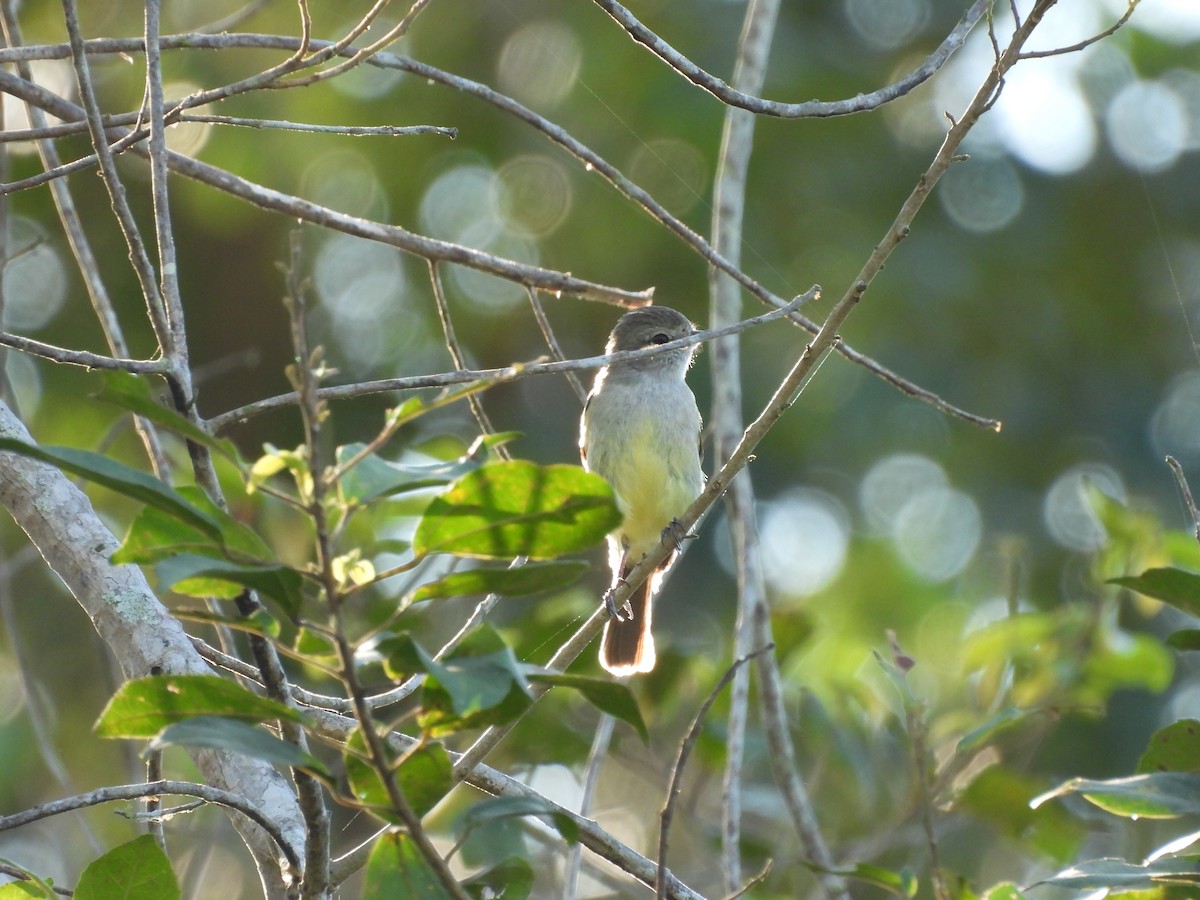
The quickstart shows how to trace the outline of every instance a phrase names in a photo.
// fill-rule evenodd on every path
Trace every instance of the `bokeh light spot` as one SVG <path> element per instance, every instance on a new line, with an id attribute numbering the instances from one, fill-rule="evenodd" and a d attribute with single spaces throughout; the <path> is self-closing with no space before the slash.
<path id="1" fill-rule="evenodd" d="M 839 574 L 845 561 L 849 540 L 850 528 L 847 514 L 839 502 L 827 494 L 812 490 L 802 489 L 789 492 L 766 506 L 763 514 L 762 539 L 764 577 L 773 589 L 790 596 L 807 596 L 818 592 L 829 585 Z"/>
<path id="2" fill-rule="evenodd" d="M 76 79 L 72 64 L 66 60 L 33 60 L 29 63 L 33 80 L 38 85 L 61 97 L 73 99 L 76 92 Z M 0 101 L 3 105 L 3 121 L 5 130 L 25 130 L 31 127 L 27 104 L 12 94 L 0 94 Z M 34 141 L 6 142 L 5 149 L 16 154 L 36 152 L 36 145 Z M 46 124 L 59 124 L 61 119 L 44 112 Z"/>
<path id="3" fill-rule="evenodd" d="M 1175 69 L 1166 73 L 1161 80 L 1162 84 L 1172 90 L 1181 105 L 1185 121 L 1184 149 L 1189 150 L 1200 149 L 1200 72 L 1184 69 Z"/>
<path id="4" fill-rule="evenodd" d="M 41 374 L 33 359 L 26 355 L 14 353 L 8 353 L 5 364 L 5 375 L 11 390 L 16 399 L 16 405 L 24 418 L 31 419 L 37 412 L 42 395 L 42 383 Z"/>
<path id="5" fill-rule="evenodd" d="M 178 122 L 167 127 L 165 131 L 166 146 L 173 151 L 189 157 L 195 157 L 208 141 L 214 126 L 208 123 L 196 122 Z M 191 82 L 168 82 L 163 84 L 163 90 L 169 109 L 173 99 L 187 97 L 201 89 L 199 85 Z M 212 111 L 208 104 L 187 111 L 199 115 Z"/>
<path id="6" fill-rule="evenodd" d="M 455 266 L 449 269 L 449 280 L 473 305 L 477 312 L 499 315 L 526 301 L 525 289 L 520 285 L 476 269 L 462 266 Z M 538 264 L 540 257 L 537 244 L 533 241 L 509 232 L 498 233 L 489 223 L 480 223 L 478 228 L 468 229 L 461 237 L 462 243 L 493 255 L 531 265 Z"/>
<path id="7" fill-rule="evenodd" d="M 859 495 L 860 506 L 871 531 L 879 535 L 889 535 L 894 532 L 897 516 L 911 498 L 926 490 L 944 487 L 949 483 L 945 472 L 936 462 L 922 455 L 907 453 L 898 453 L 879 460 L 865 475 L 860 486 Z"/>
<path id="8" fill-rule="evenodd" d="M 497 68 L 497 75 L 502 90 L 529 105 L 541 108 L 554 106 L 567 96 L 578 78 L 582 60 L 582 50 L 579 40 L 568 26 L 560 22 L 547 20 L 528 23 L 519 28 L 508 38 L 500 52 Z"/>
<path id="9" fill-rule="evenodd" d="M 383 221 L 387 218 L 388 202 L 380 181 L 370 161 L 358 152 L 349 150 L 336 150 L 322 154 L 310 163 L 302 177 L 302 189 L 304 196 L 316 203 L 350 215 L 360 216 Z"/>
<path id="10" fill-rule="evenodd" d="M 959 226 L 972 232 L 983 233 L 1000 230 L 1012 222 L 1022 209 L 1024 202 L 1024 191 L 1018 171 L 1006 158 L 971 160 L 952 169 L 943 177 L 939 192 L 939 198 L 944 211 Z"/>
<path id="11" fill-rule="evenodd" d="M 1074 466 L 1063 473 L 1055 480 L 1045 495 L 1043 506 L 1043 519 L 1052 538 L 1066 548 L 1081 552 L 1095 552 L 1107 542 L 1107 533 L 1092 506 L 1089 497 L 1090 490 L 1097 489 L 1115 499 L 1124 501 L 1126 494 L 1125 487 L 1118 473 L 1110 467 L 1100 464 L 1087 463 Z"/>
<path id="12" fill-rule="evenodd" d="M 918 34 L 928 22 L 930 12 L 927 0 L 844 0 L 845 13 L 851 25 L 866 42 L 878 49 L 889 50 L 904 46 Z"/>
<path id="13" fill-rule="evenodd" d="M 495 174 L 491 168 L 478 163 L 470 162 L 454 166 L 438 175 L 427 188 L 420 204 L 419 221 L 424 232 L 430 236 L 446 240 L 459 241 L 468 230 L 485 242 L 492 239 L 500 229 L 489 201 Z"/>
<path id="14" fill-rule="evenodd" d="M 1043 60 L 1040 65 L 1017 66 L 1008 73 L 1005 86 L 995 110 L 1000 122 L 999 134 L 1006 147 L 1023 162 L 1033 168 L 1055 175 L 1069 174 L 1083 167 L 1093 156 L 1096 144 L 1096 131 L 1092 115 L 1072 67 L 1064 64 L 1052 65 L 1055 60 Z"/>
<path id="15" fill-rule="evenodd" d="M 972 559 L 978 547 L 982 533 L 982 516 L 973 498 L 958 490 L 948 487 L 930 487 L 912 495 L 895 516 L 893 541 L 901 557 L 919 576 L 934 582 L 944 581 L 958 574 Z"/>
<path id="16" fill-rule="evenodd" d="M 566 219 L 572 203 L 573 193 L 568 174 L 563 165 L 556 160 L 540 155 L 524 155 L 505 163 L 496 174 L 491 194 L 495 214 L 505 223 L 505 227 L 524 237 L 543 237 L 552 233 Z"/>
<path id="17" fill-rule="evenodd" d="M 1156 409 L 1150 419 L 1150 432 L 1157 456 L 1172 455 L 1185 461 L 1200 461 L 1200 372 L 1190 372 L 1175 379 L 1169 389 L 1166 396 Z"/>
<path id="18" fill-rule="evenodd" d="M 47 325 L 60 311 L 66 298 L 68 281 L 62 258 L 36 222 L 22 217 L 12 217 L 9 222 L 8 235 L 8 260 L 3 269 L 3 323 L 6 330 L 22 333 L 33 332 Z"/>
<path id="19" fill-rule="evenodd" d="M 629 166 L 630 179 L 647 191 L 674 214 L 681 215 L 693 208 L 701 199 L 706 189 L 707 170 L 702 154 L 690 143 L 671 138 L 650 140 L 641 145 L 635 152 Z"/>
<path id="20" fill-rule="evenodd" d="M 1140 80 L 1129 83 L 1120 91 L 1108 106 L 1105 117 L 1107 135 L 1114 154 L 1127 166 L 1144 172 L 1156 172 L 1171 166 L 1183 151 L 1189 132 L 1184 106 L 1177 94 L 1168 87 L 1157 82 Z"/>
<path id="21" fill-rule="evenodd" d="M 334 89 L 346 96 L 363 101 L 377 100 L 389 94 L 403 78 L 405 73 L 389 68 L 384 68 L 363 63 L 329 81 Z M 400 54 L 405 52 L 403 42 L 389 46 L 389 52 Z"/>

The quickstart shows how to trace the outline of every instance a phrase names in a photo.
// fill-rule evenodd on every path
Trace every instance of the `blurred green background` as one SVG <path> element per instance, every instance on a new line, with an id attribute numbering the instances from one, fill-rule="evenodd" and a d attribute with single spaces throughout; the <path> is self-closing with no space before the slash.
<path id="1" fill-rule="evenodd" d="M 1200 711 L 1191 662 L 1136 640 L 1180 624 L 1154 605 L 1120 602 L 1098 582 L 1158 553 L 1155 536 L 1114 545 L 1087 498 L 1087 484 L 1150 516 L 1131 528 L 1189 528 L 1164 453 L 1200 472 L 1200 380 L 1194 330 L 1200 302 L 1200 10 L 1187 0 L 1144 0 L 1125 29 L 1079 54 L 1022 62 L 917 221 L 842 332 L 847 343 L 962 408 L 1004 421 L 998 434 L 950 419 L 834 357 L 759 449 L 753 471 L 779 650 L 803 761 L 836 857 L 923 869 L 925 857 L 909 810 L 912 767 L 894 693 L 871 655 L 891 628 L 917 664 L 910 681 L 929 705 L 933 745 L 941 755 L 1043 667 L 1050 686 L 1026 696 L 1045 716 L 987 777 L 964 782 L 946 861 L 982 886 L 1004 878 L 1027 882 L 1082 852 L 1119 854 L 1154 843 L 1147 826 L 1100 826 L 1059 812 L 1021 813 L 1014 801 L 1072 775 L 1129 774 L 1154 727 Z M 363 68 L 325 84 L 231 98 L 212 113 L 342 125 L 429 124 L 458 127 L 459 137 L 361 138 L 189 125 L 171 130 L 178 148 L 256 182 L 361 216 L 628 289 L 655 288 L 657 300 L 707 322 L 706 264 L 657 223 L 533 129 L 462 93 L 394 72 Z M 505 92 L 569 131 L 706 235 L 723 107 L 640 49 L 596 6 L 531 0 L 435 0 L 394 50 Z M 933 80 L 879 112 L 828 120 L 759 120 L 749 188 L 743 267 L 780 296 L 825 287 L 809 314 L 818 319 L 848 286 L 936 150 L 950 114 L 961 112 L 992 60 L 981 29 Z M 191 352 L 205 416 L 284 391 L 290 353 L 279 269 L 292 223 L 195 183 L 172 180 L 172 201 Z M 28 695 L 53 712 L 48 725 L 77 790 L 126 777 L 125 750 L 82 737 L 114 685 L 88 622 L 10 524 L 2 528 L 11 577 L 7 640 L 21 645 L 25 682 L 11 651 L 3 651 L 0 810 L 11 811 L 62 792 L 29 742 Z M 636 684 L 655 738 L 648 749 L 620 731 L 596 816 L 644 851 L 674 748 L 699 701 L 730 660 L 735 597 L 725 524 L 718 513 L 691 548 L 656 613 L 660 668 Z M 449 370 L 424 263 L 383 246 L 306 227 L 316 332 L 342 382 Z M 778 100 L 837 99 L 872 90 L 916 66 L 955 24 L 965 4 L 936 0 L 784 1 L 765 94 Z M 99 350 L 103 344 L 43 187 L 11 197 L 4 329 L 62 345 Z M 91 401 L 92 375 L 7 353 L 5 362 L 21 411 L 38 441 L 96 448 L 111 439 L 132 460 L 136 446 L 116 411 Z M 452 312 L 471 366 L 497 366 L 546 354 L 523 290 L 475 271 L 445 270 Z M 498 429 L 520 431 L 513 453 L 542 462 L 574 461 L 578 402 L 565 380 L 537 377 L 491 391 L 484 401 Z M 496 765 L 525 768 L 553 796 L 572 802 L 592 715 L 552 698 L 501 748 Z M 632 12 L 700 65 L 728 79 L 744 5 L 646 0 Z M 813 884 L 801 870 L 755 729 L 751 736 L 746 804 L 748 860 L 775 856 L 777 871 L 762 896 L 791 896 Z M 714 715 L 689 789 L 695 815 L 677 825 L 680 876 L 714 893 L 723 723 Z M 99 178 L 87 171 L 70 179 L 135 354 L 153 350 L 140 299 Z M 573 593 L 501 606 L 496 619 L 524 657 L 543 663 L 595 601 L 602 574 Z M 1020 650 L 1022 637 L 982 650 L 970 637 L 1014 608 L 1049 613 L 1067 638 L 994 686 L 982 673 Z M 805 335 L 777 323 L 744 336 L 745 414 L 752 417 L 804 347 Z M 279 51 L 167 52 L 168 96 L 226 83 L 283 59 Z M 543 299 L 567 355 L 596 354 L 619 310 L 569 297 Z M 1069 45 L 1107 27 L 1125 10 L 1116 0 L 1062 0 L 1040 28 L 1032 49 Z M 107 56 L 92 64 L 106 109 L 135 109 L 142 93 L 142 60 Z M 289 410 L 264 416 L 229 432 L 246 455 L 300 441 L 299 418 Z M 81 11 L 87 36 L 132 36 L 141 30 L 139 4 L 89 0 Z M 335 404 L 332 427 L 341 443 L 369 438 L 389 397 Z M 64 41 L 59 4 L 35 0 L 20 11 L 26 43 Z M 187 32 L 239 6 L 192 0 L 165 5 L 164 32 Z M 315 37 L 340 36 L 368 4 L 312 3 Z M 294 5 L 273 2 L 237 30 L 296 34 Z M 412 438 L 475 432 L 466 408 L 431 417 Z M 145 165 L 121 161 L 135 207 L 149 228 Z M 285 555 L 302 554 L 295 531 L 247 507 Z M 28 147 L 10 145 L 10 179 L 38 171 Z M 133 509 L 94 492 L 119 534 Z M 705 410 L 710 367 L 702 354 L 690 380 Z M 422 624 L 441 635 L 470 607 L 466 602 Z M 68 63 L 39 66 L 45 85 L 70 84 Z M 0 838 L 0 856 L 13 857 L 30 832 Z M 61 141 L 64 159 L 87 153 L 84 139 Z M 106 812 L 88 814 L 103 829 L 124 833 Z M 18 127 L 16 106 L 4 98 L 7 127 Z"/>

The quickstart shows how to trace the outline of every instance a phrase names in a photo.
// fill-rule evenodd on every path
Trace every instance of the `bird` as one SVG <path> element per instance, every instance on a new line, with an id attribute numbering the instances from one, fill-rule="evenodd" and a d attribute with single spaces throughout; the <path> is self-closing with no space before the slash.
<path id="1" fill-rule="evenodd" d="M 657 660 L 652 631 L 652 599 L 677 548 L 633 594 L 625 611 L 617 611 L 610 598 L 632 568 L 668 535 L 680 542 L 678 518 L 702 492 L 705 481 L 700 452 L 701 417 L 695 397 L 685 380 L 696 348 L 689 346 L 642 358 L 611 363 L 598 371 L 581 416 L 579 445 L 584 468 L 605 478 L 611 485 L 624 520 L 607 538 L 613 580 L 604 597 L 611 611 L 601 639 L 600 664 L 616 677 L 652 671 Z M 694 334 L 696 328 L 684 314 L 662 305 L 635 309 L 620 317 L 607 340 L 605 354 L 657 346 Z"/>

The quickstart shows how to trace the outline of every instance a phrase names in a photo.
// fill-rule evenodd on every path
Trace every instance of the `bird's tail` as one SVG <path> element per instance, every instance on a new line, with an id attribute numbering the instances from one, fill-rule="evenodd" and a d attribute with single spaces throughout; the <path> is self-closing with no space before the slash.
<path id="1" fill-rule="evenodd" d="M 604 669 L 618 677 L 649 672 L 653 669 L 656 661 L 655 648 L 651 629 L 652 611 L 652 593 L 657 579 L 651 576 L 630 598 L 631 617 L 623 619 L 610 618 L 605 626 L 601 642 L 600 661 Z"/>

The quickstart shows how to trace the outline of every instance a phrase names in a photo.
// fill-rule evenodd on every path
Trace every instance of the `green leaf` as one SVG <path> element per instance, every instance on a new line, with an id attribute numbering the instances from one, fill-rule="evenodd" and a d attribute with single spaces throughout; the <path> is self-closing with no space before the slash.
<path id="1" fill-rule="evenodd" d="M 236 462 L 237 456 L 230 442 L 219 440 L 183 416 L 162 406 L 154 397 L 147 379 L 130 373 L 113 370 L 102 372 L 103 386 L 97 398 L 113 403 Z"/>
<path id="2" fill-rule="evenodd" d="M 1200 772 L 1200 721 L 1193 719 L 1181 719 L 1157 731 L 1151 738 L 1147 748 L 1140 759 L 1137 768 L 1138 773 L 1165 772 Z"/>
<path id="3" fill-rule="evenodd" d="M 417 528 L 412 545 L 418 556 L 441 551 L 476 558 L 509 560 L 521 555 L 533 559 L 549 559 L 593 547 L 622 520 L 610 486 L 601 478 L 573 465 L 539 466 L 528 461 L 492 462 L 458 480 L 430 503 Z"/>
<path id="4" fill-rule="evenodd" d="M 196 554 L 184 553 L 160 561 L 154 568 L 160 591 L 170 589 L 187 596 L 232 599 L 244 589 L 249 588 L 275 600 L 290 615 L 295 616 L 301 607 L 303 578 L 295 569 L 279 564 L 251 565 Z"/>
<path id="5" fill-rule="evenodd" d="M 578 691 L 591 703 L 602 711 L 631 725 L 647 745 L 649 742 L 648 731 L 637 704 L 635 696 L 627 685 L 608 680 L 576 675 L 529 672 L 527 676 L 529 682 L 570 688 Z"/>
<path id="6" fill-rule="evenodd" d="M 423 817 L 449 792 L 453 785 L 451 760 L 445 748 L 439 743 L 426 743 L 406 754 L 395 774 L 397 784 L 406 801 L 419 817 Z M 361 734 L 356 732 L 352 737 L 349 746 L 351 752 L 344 755 L 347 776 L 353 796 L 389 821 L 400 825 L 401 819 L 391 811 L 391 802 L 387 790 L 375 769 L 361 757 L 366 749 Z"/>
<path id="7" fill-rule="evenodd" d="M 220 555 L 243 561 L 269 561 L 272 557 L 270 549 L 256 532 L 215 505 L 201 489 L 195 486 L 183 486 L 175 489 L 181 497 L 212 518 L 221 529 L 217 540 L 207 533 L 156 507 L 146 506 L 133 522 L 121 547 L 113 556 L 113 563 L 126 563 L 151 564 L 178 553 L 191 552 L 209 555 Z"/>
<path id="8" fill-rule="evenodd" d="M 0 885 L 0 900 L 28 900 L 28 898 L 41 898 L 41 900 L 59 900 L 59 897 L 50 886 L 41 887 L 38 883 L 28 880 L 7 883 Z"/>
<path id="9" fill-rule="evenodd" d="M 441 882 L 410 837 L 399 833 L 390 832 L 382 835 L 377 841 L 371 852 L 367 865 L 362 895 L 362 900 L 395 900 L 400 897 L 409 900 L 453 900 L 452 896 Z"/>
<path id="10" fill-rule="evenodd" d="M 253 722 L 263 722 L 278 719 L 301 721 L 299 712 L 280 703 L 261 697 L 230 681 L 216 676 L 194 675 L 144 677 L 126 682 L 111 699 L 93 728 L 100 737 L 143 739 L 152 738 L 168 725 L 197 716 L 217 716 Z"/>
<path id="11" fill-rule="evenodd" d="M 564 587 L 573 582 L 589 568 L 588 564 L 580 561 L 556 561 L 552 562 L 528 563 L 518 567 L 501 569 L 479 568 L 453 573 L 435 581 L 418 587 L 412 594 L 409 603 L 438 599 L 493 593 L 503 596 L 521 596 Z"/>
<path id="12" fill-rule="evenodd" d="M 1191 615 L 1200 615 L 1200 575 L 1175 568 L 1152 568 L 1137 576 L 1130 576 L 1111 579 L 1109 583 L 1117 584 L 1167 603 Z"/>
<path id="13" fill-rule="evenodd" d="M 135 897 L 139 900 L 178 900 L 180 891 L 169 861 L 152 836 L 147 833 L 119 846 L 92 861 L 84 870 L 75 888 L 74 897 L 78 900 L 112 900 Z"/>
<path id="14" fill-rule="evenodd" d="M 394 678 L 423 671 L 427 676 L 422 693 L 422 708 L 418 715 L 418 723 L 431 736 L 438 737 L 457 732 L 506 722 L 515 718 L 532 704 L 532 695 L 522 669 L 511 650 L 493 630 L 484 626 L 466 637 L 451 657 L 439 662 L 408 635 L 400 635 L 378 642 L 377 649 L 384 657 L 385 670 Z"/>
<path id="15" fill-rule="evenodd" d="M 447 462 L 433 461 L 423 464 L 410 464 L 388 460 L 372 453 L 365 457 L 342 476 L 338 485 L 343 501 L 365 505 L 384 496 L 442 486 L 465 473 L 471 466 L 469 458 Z M 343 465 L 367 447 L 361 442 L 337 447 L 337 465 Z"/>
<path id="16" fill-rule="evenodd" d="M 252 724 L 229 718 L 210 716 L 195 716 L 167 726 L 150 741 L 149 748 L 153 750 L 173 745 L 187 746 L 236 751 L 245 755 L 288 767 L 305 769 L 328 780 L 333 777 L 321 762 L 295 744 L 283 740 Z"/>
<path id="17" fill-rule="evenodd" d="M 1076 890 L 1101 890 L 1105 889 L 1136 890 L 1148 890 L 1170 883 L 1200 885 L 1200 859 L 1193 857 L 1171 857 L 1142 866 L 1111 858 L 1098 859 L 1077 864 L 1037 883 L 1053 885 Z"/>
<path id="18" fill-rule="evenodd" d="M 469 896 L 478 900 L 492 900 L 492 898 L 504 898 L 504 900 L 526 900 L 532 891 L 534 877 L 532 869 L 526 860 L 514 856 L 462 882 L 462 886 Z"/>
<path id="19" fill-rule="evenodd" d="M 219 542 L 222 538 L 222 531 L 219 523 L 212 517 L 188 501 L 176 491 L 158 479 L 99 454 L 72 448 L 39 446 L 8 438 L 0 438 L 0 451 L 9 451 L 45 462 L 159 509 L 193 526 Z"/>
<path id="20" fill-rule="evenodd" d="M 485 823 L 506 818 L 536 816 L 548 821 L 569 844 L 575 845 L 579 839 L 579 827 L 573 818 L 563 810 L 542 797 L 533 795 L 490 798 L 479 802 L 470 807 L 460 821 L 459 825 L 462 835 Z"/>
<path id="21" fill-rule="evenodd" d="M 1098 807 L 1116 815 L 1134 818 L 1173 818 L 1200 813 L 1200 774 L 1188 773 L 1160 772 L 1107 780 L 1071 779 L 1058 787 L 1029 801 L 1033 809 L 1048 800 L 1069 794 L 1079 794 Z"/>
<path id="22" fill-rule="evenodd" d="M 294 644 L 294 648 L 297 653 L 306 656 L 321 658 L 331 658 L 336 657 L 337 651 L 332 640 L 324 634 L 307 627 L 303 627 L 297 630 Z"/>

